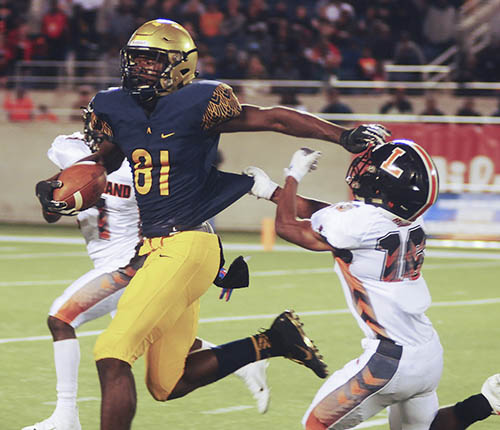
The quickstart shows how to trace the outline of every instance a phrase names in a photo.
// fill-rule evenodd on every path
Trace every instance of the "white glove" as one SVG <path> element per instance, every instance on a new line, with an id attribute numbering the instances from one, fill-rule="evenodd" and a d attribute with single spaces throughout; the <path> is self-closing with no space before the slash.
<path id="1" fill-rule="evenodd" d="M 289 167 L 284 169 L 285 173 L 285 177 L 290 176 L 294 177 L 299 183 L 302 179 L 309 171 L 316 170 L 318 161 L 321 156 L 322 155 L 320 151 L 315 151 L 311 149 L 307 148 L 302 148 L 293 154 Z"/>
<path id="2" fill-rule="evenodd" d="M 262 198 L 270 200 L 274 192 L 279 185 L 273 182 L 267 174 L 261 169 L 253 166 L 249 166 L 242 172 L 248 176 L 253 177 L 254 181 L 254 184 L 252 188 L 248 193 L 258 198 Z"/>

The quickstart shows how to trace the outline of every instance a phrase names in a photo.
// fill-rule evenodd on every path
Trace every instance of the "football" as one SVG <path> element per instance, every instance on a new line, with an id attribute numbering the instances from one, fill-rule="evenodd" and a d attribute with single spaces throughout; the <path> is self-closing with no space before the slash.
<path id="1" fill-rule="evenodd" d="M 63 183 L 61 188 L 54 189 L 53 195 L 53 199 L 57 201 L 63 201 L 67 203 L 67 209 L 73 209 L 80 211 L 87 209 L 95 205 L 104 191 L 106 186 L 106 170 L 104 166 L 95 163 L 91 161 L 81 161 L 63 170 L 57 178 Z"/>

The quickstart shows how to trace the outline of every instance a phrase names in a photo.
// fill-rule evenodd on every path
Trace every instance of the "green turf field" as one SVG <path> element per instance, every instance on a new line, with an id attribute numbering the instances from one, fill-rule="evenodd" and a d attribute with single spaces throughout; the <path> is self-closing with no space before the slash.
<path id="1" fill-rule="evenodd" d="M 0 225 L 0 288 L 2 299 L 0 303 L 0 430 L 19 429 L 51 415 L 55 399 L 55 377 L 52 359 L 52 348 L 45 322 L 50 305 L 69 283 L 92 267 L 82 244 L 35 243 L 29 237 L 80 237 L 75 229 L 48 227 L 21 227 Z M 269 324 L 274 316 L 287 308 L 295 309 L 305 324 L 305 330 L 319 347 L 332 371 L 359 355 L 362 333 L 348 313 L 338 280 L 332 270 L 331 255 L 293 250 L 266 252 L 226 249 L 227 261 L 240 254 L 250 255 L 251 288 L 236 291 L 228 303 L 218 300 L 219 289 L 214 287 L 203 297 L 199 335 L 216 344 L 246 336 Z M 423 271 L 433 296 L 434 306 L 427 312 L 439 332 L 445 351 L 445 367 L 439 390 L 441 405 L 449 404 L 478 391 L 486 377 L 499 372 L 500 335 L 500 253 L 447 249 L 449 254 L 434 256 L 437 250 L 429 249 Z M 271 407 L 267 414 L 259 416 L 250 393 L 234 375 L 182 398 L 165 404 L 155 402 L 147 392 L 143 381 L 144 373 L 142 358 L 134 366 L 138 393 L 138 406 L 133 429 L 215 430 L 234 429 L 301 429 L 300 419 L 322 381 L 307 369 L 281 358 L 274 358 L 268 369 L 268 378 L 272 391 Z M 91 351 L 97 335 L 88 332 L 104 329 L 110 319 L 106 317 L 80 327 L 81 358 L 79 399 L 80 417 L 83 429 L 98 429 L 100 391 Z M 258 243 L 258 235 L 221 234 L 226 245 Z M 362 424 L 363 428 L 388 429 L 385 412 Z M 499 428 L 500 418 L 493 417 L 472 427 L 485 430 Z M 27 241 L 8 240 L 7 235 L 24 236 Z M 230 320 L 233 316 L 246 317 L 239 320 Z M 227 317 L 211 323 L 214 317 Z M 339 311 L 326 313 L 317 311 Z"/>

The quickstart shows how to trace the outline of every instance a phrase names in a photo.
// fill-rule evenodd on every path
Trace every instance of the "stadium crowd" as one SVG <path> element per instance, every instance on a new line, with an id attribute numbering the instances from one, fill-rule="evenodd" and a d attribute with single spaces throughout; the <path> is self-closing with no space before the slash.
<path id="1" fill-rule="evenodd" d="M 457 19 L 463 0 L 319 0 L 311 1 L 285 0 L 0 0 L 0 78 L 6 80 L 6 76 L 13 74 L 18 60 L 101 60 L 118 67 L 118 53 L 138 25 L 159 17 L 171 19 L 180 23 L 193 35 L 199 49 L 201 77 L 228 79 L 282 79 L 327 80 L 332 76 L 345 80 L 382 80 L 392 78 L 385 74 L 383 64 L 388 63 L 408 65 L 419 65 L 429 62 L 455 42 Z M 499 50 L 487 50 L 468 62 L 469 68 L 463 75 L 468 80 L 500 81 Z M 413 80 L 421 78 L 418 73 L 404 76 L 398 75 L 398 80 Z M 76 73 L 81 76 L 92 73 L 92 69 L 80 68 Z M 56 69 L 43 72 L 49 75 Z"/>

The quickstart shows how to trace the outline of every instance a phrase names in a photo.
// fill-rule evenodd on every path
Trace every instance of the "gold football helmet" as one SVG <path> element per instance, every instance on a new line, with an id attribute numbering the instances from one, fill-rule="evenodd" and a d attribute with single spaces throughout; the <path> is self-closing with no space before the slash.
<path id="1" fill-rule="evenodd" d="M 198 57 L 198 51 L 189 33 L 180 25 L 174 21 L 163 19 L 157 19 L 148 22 L 139 27 L 133 34 L 126 45 L 121 51 L 121 67 L 123 87 L 131 91 L 133 95 L 139 96 L 140 100 L 147 101 L 158 95 L 166 95 L 190 83 L 197 75 L 196 69 Z"/>

